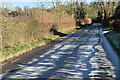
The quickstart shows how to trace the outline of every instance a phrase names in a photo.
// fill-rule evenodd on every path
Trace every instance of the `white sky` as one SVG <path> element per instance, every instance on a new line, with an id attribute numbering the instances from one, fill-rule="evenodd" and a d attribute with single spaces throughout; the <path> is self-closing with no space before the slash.
<path id="1" fill-rule="evenodd" d="M 6 3 L 12 6 L 12 8 L 17 6 L 22 8 L 27 5 L 30 7 L 36 7 L 39 1 L 40 2 L 50 2 L 57 1 L 64 2 L 68 2 L 72 1 L 70 2 L 76 1 L 88 3 L 93 2 L 93 1 L 96 2 L 111 1 L 117 2 L 120 1 L 120 0 L 0 0 L 0 4 L 2 4 L 3 1 L 3 3 L 6 2 L 4 3 L 8 2 Z M 49 7 L 49 6 L 48 5 L 48 7 Z M 9 8 L 9 7 L 8 6 L 8 8 Z"/>
<path id="2" fill-rule="evenodd" d="M 70 2 L 74 1 L 87 2 L 94 2 L 92 1 L 96 2 L 100 2 L 107 1 L 116 2 L 120 1 L 120 0 L 0 0 L 0 2 L 47 2 L 60 1 L 64 1 L 62 2 L 66 1 L 64 2 L 69 2 L 72 1 Z"/>
<path id="3" fill-rule="evenodd" d="M 97 2 L 106 1 L 114 1 L 114 2 L 118 1 L 116 2 L 120 1 L 120 0 L 0 0 L 0 2 L 10 2 L 8 1 L 13 2 L 46 2 L 59 1 L 76 1 L 89 2 L 93 1 Z"/>

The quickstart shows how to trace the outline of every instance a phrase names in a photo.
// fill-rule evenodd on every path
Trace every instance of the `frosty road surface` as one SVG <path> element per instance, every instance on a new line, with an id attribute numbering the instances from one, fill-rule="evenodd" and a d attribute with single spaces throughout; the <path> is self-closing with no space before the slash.
<path id="1" fill-rule="evenodd" d="M 63 79 L 67 78 L 72 79 L 77 79 L 88 78 L 86 79 L 97 78 L 103 79 L 114 80 L 116 77 L 117 79 L 117 74 L 116 67 L 113 63 L 107 56 L 108 53 L 105 52 L 101 44 L 102 42 L 102 38 L 100 37 L 101 31 L 100 25 L 94 24 L 92 26 L 84 28 L 81 29 L 67 37 L 69 37 L 69 38 L 62 42 L 55 45 L 53 46 L 55 47 L 49 50 L 38 58 L 28 62 L 26 65 L 19 65 L 20 67 L 20 69 L 7 72 L 3 74 L 3 79 L 7 78 L 15 80 L 16 79 L 34 79 L 39 78 L 59 79 Z M 63 39 L 65 38 L 64 36 Z"/>

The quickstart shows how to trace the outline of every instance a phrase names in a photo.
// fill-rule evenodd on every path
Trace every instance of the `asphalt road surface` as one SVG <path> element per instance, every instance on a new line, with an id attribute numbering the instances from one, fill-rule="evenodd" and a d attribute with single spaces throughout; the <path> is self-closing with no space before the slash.
<path id="1" fill-rule="evenodd" d="M 93 79 L 106 80 L 118 80 L 117 76 L 118 76 L 117 70 L 116 72 L 116 67 L 107 56 L 108 53 L 106 53 L 101 44 L 102 42 L 102 38 L 100 37 L 101 33 L 101 28 L 99 25 L 95 24 L 89 27 L 83 28 L 72 34 L 66 37 L 61 38 L 62 41 L 53 45 L 52 46 L 51 48 L 46 50 L 42 55 L 38 55 L 36 58 L 32 58 L 32 60 L 30 60 L 26 58 L 27 62 L 24 64 L 17 64 L 17 69 L 14 69 L 9 71 L 5 71 L 2 76 L 3 79 L 11 79 L 13 80 L 18 79 L 22 80 L 23 79 L 33 79 L 37 80 L 52 79 L 71 79 L 75 80 L 77 79 L 79 80 L 84 79 L 89 80 Z M 41 50 L 37 53 L 41 53 L 42 52 Z M 34 53 L 33 56 L 35 56 Z M 14 63 L 18 61 L 13 62 Z M 25 62 L 25 59 L 24 60 Z"/>

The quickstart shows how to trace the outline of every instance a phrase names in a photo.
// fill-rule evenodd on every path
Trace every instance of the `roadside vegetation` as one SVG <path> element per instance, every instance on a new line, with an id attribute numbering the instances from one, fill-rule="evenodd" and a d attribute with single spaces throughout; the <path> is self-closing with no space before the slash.
<path id="1" fill-rule="evenodd" d="M 118 5 L 117 5 L 113 15 L 112 16 L 105 19 L 105 21 L 104 19 L 102 23 L 104 27 L 104 30 L 109 31 L 109 32 L 105 34 L 106 37 L 113 47 L 116 52 L 117 52 L 120 58 L 120 5 L 118 2 Z"/>
<path id="2" fill-rule="evenodd" d="M 47 4 L 52 4 L 54 5 L 50 8 L 49 9 L 45 8 L 45 5 L 41 3 L 39 5 L 42 7 L 30 8 L 27 6 L 24 7 L 24 9 L 22 9 L 19 7 L 17 7 L 13 10 L 9 9 L 4 6 L 0 8 L 2 12 L 1 14 L 2 16 L 2 23 L 1 21 L 2 29 L 2 56 L 0 56 L 0 62 L 4 63 L 4 62 L 8 61 L 13 58 L 21 56 L 27 52 L 28 52 L 38 47 L 43 46 L 52 41 L 60 37 L 68 34 L 73 31 L 76 31 L 75 27 L 76 28 L 81 28 L 79 24 L 83 23 L 83 25 L 90 24 L 92 23 L 92 19 L 90 18 L 94 18 L 97 16 L 96 12 L 97 12 L 97 8 L 94 12 L 96 15 L 91 15 L 91 9 L 95 9 L 94 7 L 87 4 L 74 2 L 72 3 L 62 4 L 59 2 L 55 2 L 53 3 L 49 3 Z M 9 5 L 8 3 L 7 7 Z M 90 7 L 89 8 L 89 9 L 86 8 Z M 80 21 L 81 18 L 81 23 Z M 78 19 L 78 23 L 77 21 Z"/>
<path id="3" fill-rule="evenodd" d="M 66 35 L 73 31 L 75 31 L 78 29 L 91 24 L 94 22 L 102 22 L 105 27 L 109 26 L 112 22 L 114 26 L 113 28 L 113 26 L 107 27 L 113 30 L 111 32 L 106 34 L 107 38 L 111 41 L 112 44 L 114 43 L 112 41 L 115 41 L 115 47 L 117 44 L 117 47 L 116 47 L 119 51 L 120 46 L 116 43 L 117 40 L 120 44 L 119 32 L 120 30 L 119 18 L 118 18 L 120 14 L 119 13 L 119 6 L 117 9 L 118 3 L 111 2 L 113 3 L 107 2 L 108 3 L 100 2 L 91 2 L 90 4 L 86 4 L 82 2 L 67 2 L 63 3 L 59 2 L 50 2 L 46 3 L 47 4 L 39 3 L 39 5 L 40 7 L 31 8 L 27 6 L 24 7 L 24 9 L 22 9 L 19 7 L 15 7 L 15 9 L 9 9 L 11 8 L 7 7 L 4 5 L 1 7 L 0 7 L 2 19 L 1 25 L 2 25 L 1 35 L 2 37 L 2 50 L 0 54 L 2 54 L 2 56 L 0 56 L 0 61 L 3 63 L 14 57 L 18 57 L 21 56 L 27 52 L 28 52 L 38 47 L 43 46 L 52 41 L 58 38 Z M 51 8 L 46 8 L 46 6 L 44 5 L 52 5 Z M 118 36 L 118 38 L 114 38 L 116 40 L 112 40 L 115 36 Z M 112 17 L 113 15 L 114 19 L 110 17 Z M 115 13 L 117 16 L 114 16 Z M 118 25 L 118 27 L 115 26 Z M 7 6 L 9 5 L 8 3 Z M 115 29 L 115 33 L 114 31 Z"/>
<path id="4" fill-rule="evenodd" d="M 2 27 L 3 25 L 2 32 L 3 39 L 2 43 L 3 43 L 2 55 L 3 53 L 1 61 L 3 61 L 8 58 L 13 56 L 14 55 L 18 53 L 24 52 L 33 48 L 35 48 L 39 46 L 42 46 L 51 41 L 59 37 L 59 35 L 53 35 L 53 33 L 49 30 L 54 26 L 58 31 L 63 32 L 68 31 L 72 29 L 74 29 L 75 25 L 75 21 L 74 20 L 71 16 L 63 15 L 59 18 L 59 21 L 57 20 L 59 16 L 58 17 L 55 13 L 46 11 L 42 11 L 38 9 L 37 10 L 34 16 L 30 16 L 10 17 L 4 17 L 2 21 Z"/>

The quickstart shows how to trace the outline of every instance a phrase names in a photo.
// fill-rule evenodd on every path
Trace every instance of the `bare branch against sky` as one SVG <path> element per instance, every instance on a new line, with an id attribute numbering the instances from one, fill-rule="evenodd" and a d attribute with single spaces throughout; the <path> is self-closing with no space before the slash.
<path id="1" fill-rule="evenodd" d="M 104 2 L 102 1 L 107 2 L 119 2 L 120 0 L 0 0 L 2 2 L 10 2 L 8 1 L 13 2 L 51 2 L 55 1 L 62 2 L 69 2 L 73 1 L 84 2 L 94 2 L 92 1 L 97 2 Z"/>

